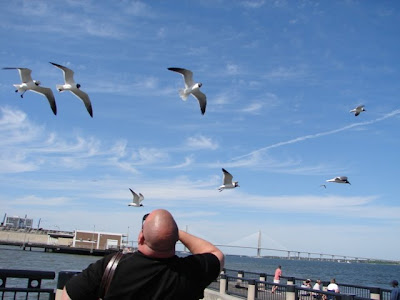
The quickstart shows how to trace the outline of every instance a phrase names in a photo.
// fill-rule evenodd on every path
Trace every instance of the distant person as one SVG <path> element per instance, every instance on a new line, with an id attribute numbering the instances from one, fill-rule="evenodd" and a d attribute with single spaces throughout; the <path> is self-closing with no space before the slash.
<path id="1" fill-rule="evenodd" d="M 167 210 L 157 209 L 143 217 L 142 228 L 138 237 L 138 252 L 124 254 L 117 267 L 107 293 L 103 298 L 108 300 L 147 299 L 158 300 L 177 299 L 202 299 L 204 295 L 204 289 L 217 278 L 224 265 L 224 255 L 219 249 L 209 242 L 178 229 L 177 225 L 172 215 Z M 63 291 L 62 299 L 85 300 L 97 300 L 101 295 L 100 286 L 104 270 L 114 254 L 111 254 L 90 265 L 78 275 L 71 278 L 66 284 Z M 175 255 L 175 247 L 178 240 L 193 254 L 182 258 Z"/>
<path id="2" fill-rule="evenodd" d="M 393 288 L 391 292 L 390 300 L 400 300 L 400 289 L 398 285 L 398 281 L 397 280 L 393 280 L 391 283 L 391 284 Z"/>
<path id="3" fill-rule="evenodd" d="M 311 280 L 309 279 L 306 280 L 302 282 L 304 283 L 302 283 L 301 288 L 311 289 L 312 288 L 311 284 Z M 302 296 L 310 296 L 310 293 L 306 291 L 302 290 L 300 294 Z"/>
<path id="4" fill-rule="evenodd" d="M 327 286 L 327 290 L 331 292 L 340 293 L 339 287 L 336 283 L 336 282 L 335 278 L 332 278 L 329 285 Z"/>
<path id="5" fill-rule="evenodd" d="M 311 286 L 311 279 L 308 279 L 304 281 L 303 282 L 301 286 L 301 287 L 306 288 L 311 288 L 309 289 L 313 288 Z"/>
<path id="6" fill-rule="evenodd" d="M 316 282 L 313 287 L 314 290 L 322 290 L 321 281 L 320 279 L 317 279 Z"/>
<path id="7" fill-rule="evenodd" d="M 278 283 L 280 283 L 280 279 L 282 275 L 281 265 L 279 265 L 275 271 L 274 278 L 274 283 L 280 284 Z M 279 286 L 275 285 L 272 288 L 272 293 L 274 293 L 278 287 Z"/>
<path id="8" fill-rule="evenodd" d="M 316 282 L 313 287 L 313 290 L 321 291 L 322 289 L 321 280 L 319 279 L 317 279 Z M 318 299 L 322 299 L 321 294 L 314 292 L 313 294 L 313 298 Z"/>

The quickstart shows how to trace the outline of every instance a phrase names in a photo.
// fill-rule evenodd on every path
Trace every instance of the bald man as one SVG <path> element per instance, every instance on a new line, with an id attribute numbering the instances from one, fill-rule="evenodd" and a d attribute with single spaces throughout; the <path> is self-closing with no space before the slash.
<path id="1" fill-rule="evenodd" d="M 105 300 L 136 299 L 158 299 L 163 300 L 172 299 L 176 300 L 183 299 L 202 299 L 204 295 L 204 290 L 212 281 L 216 279 L 224 265 L 224 255 L 219 249 L 209 242 L 178 229 L 177 225 L 172 215 L 167 210 L 157 209 L 143 217 L 142 229 L 138 237 L 138 251 L 124 255 L 119 263 L 107 294 L 104 298 Z M 98 299 L 100 294 L 99 289 L 103 272 L 113 255 L 111 254 L 91 265 L 80 274 L 70 279 L 64 288 L 62 299 L 83 300 Z M 178 257 L 175 253 L 175 246 L 178 239 L 186 246 L 192 254 L 186 257 Z"/>

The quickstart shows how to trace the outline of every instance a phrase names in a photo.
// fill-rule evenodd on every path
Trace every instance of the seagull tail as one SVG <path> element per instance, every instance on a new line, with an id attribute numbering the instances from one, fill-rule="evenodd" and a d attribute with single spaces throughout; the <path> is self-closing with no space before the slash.
<path id="1" fill-rule="evenodd" d="M 179 94 L 182 100 L 186 101 L 188 97 L 188 95 L 183 91 L 185 90 L 181 89 L 179 90 Z"/>
<path id="2" fill-rule="evenodd" d="M 20 84 L 13 84 L 13 85 L 16 89 L 16 91 L 22 93 L 23 92 L 23 88 L 22 90 Z"/>
<path id="3" fill-rule="evenodd" d="M 57 83 L 56 88 L 59 92 L 65 91 L 64 90 L 63 85 L 58 85 Z"/>

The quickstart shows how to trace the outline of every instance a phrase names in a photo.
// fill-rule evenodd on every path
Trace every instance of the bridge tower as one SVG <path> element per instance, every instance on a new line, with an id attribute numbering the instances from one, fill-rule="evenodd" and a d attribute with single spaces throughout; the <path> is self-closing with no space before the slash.
<path id="1" fill-rule="evenodd" d="M 259 230 L 258 241 L 257 253 L 257 257 L 261 257 L 261 230 Z"/>

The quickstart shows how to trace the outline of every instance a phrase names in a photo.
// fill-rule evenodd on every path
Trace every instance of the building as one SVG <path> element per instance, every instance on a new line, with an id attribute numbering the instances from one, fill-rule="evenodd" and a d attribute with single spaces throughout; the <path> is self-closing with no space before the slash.
<path id="1" fill-rule="evenodd" d="M 73 239 L 72 243 L 72 247 L 91 249 L 103 250 L 112 249 L 118 249 L 122 248 L 122 241 L 123 235 L 119 233 L 110 233 L 102 232 L 88 231 L 76 230 Z"/>
<path id="2" fill-rule="evenodd" d="M 32 228 L 33 223 L 33 219 L 28 219 L 26 216 L 23 218 L 16 216 L 12 217 L 6 217 L 5 223 L 4 226 L 7 226 L 17 228 Z"/>

